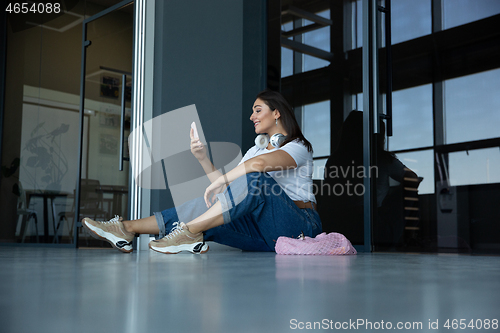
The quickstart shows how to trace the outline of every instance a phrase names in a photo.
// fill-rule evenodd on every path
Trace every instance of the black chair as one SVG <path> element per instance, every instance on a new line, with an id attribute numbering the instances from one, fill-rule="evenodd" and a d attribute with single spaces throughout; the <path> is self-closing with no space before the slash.
<path id="1" fill-rule="evenodd" d="M 80 210 L 78 220 L 80 220 L 86 217 L 90 217 L 93 219 L 101 219 L 105 220 L 109 219 L 109 212 L 103 209 L 103 194 L 100 190 L 100 184 L 99 180 L 91 179 L 81 179 L 80 188 Z M 75 201 L 74 199 L 71 211 L 60 212 L 58 215 L 58 223 L 55 229 L 54 242 L 58 242 L 58 232 L 63 220 L 65 220 L 67 224 L 70 236 L 72 238 L 74 223 L 70 225 L 68 218 L 75 218 Z M 75 194 L 74 198 L 76 198 Z"/>
<path id="2" fill-rule="evenodd" d="M 21 183 L 19 181 L 18 186 L 19 194 L 17 206 L 17 210 L 18 220 L 20 216 L 22 216 L 20 233 L 21 237 L 21 242 L 25 242 L 26 233 L 30 225 L 30 221 L 34 221 L 35 228 L 36 242 L 39 243 L 38 227 L 38 223 L 37 212 L 34 210 L 28 208 L 27 202 L 26 193 L 23 188 Z"/>

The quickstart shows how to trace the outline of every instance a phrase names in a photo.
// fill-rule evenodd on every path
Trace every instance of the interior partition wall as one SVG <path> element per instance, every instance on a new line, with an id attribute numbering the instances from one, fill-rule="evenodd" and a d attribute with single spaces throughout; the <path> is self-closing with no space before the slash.
<path id="1" fill-rule="evenodd" d="M 137 114 L 136 108 L 131 107 L 136 99 L 131 89 L 137 85 L 132 76 L 132 70 L 134 62 L 133 45 L 135 40 L 134 27 L 134 0 L 124 0 L 85 19 L 82 23 L 79 121 L 79 149 L 78 180 L 76 184 L 74 212 L 61 212 L 60 221 L 72 219 L 76 248 L 81 245 L 93 246 L 100 245 L 101 241 L 95 241 L 92 236 L 82 230 L 81 218 L 86 217 L 103 220 L 108 220 L 114 216 L 121 216 L 128 220 L 129 188 L 134 185 L 129 184 L 129 158 L 125 156 L 125 136 L 130 135 L 132 114 Z M 96 81 L 96 76 L 104 72 L 109 74 Z M 95 120 L 95 113 L 99 113 L 99 124 Z M 111 38 L 110 29 L 114 31 Z M 111 100 L 115 103 L 110 103 L 105 99 Z M 89 120 L 85 119 L 87 113 Z M 97 150 L 99 155 L 95 157 Z M 95 96 L 98 91 L 99 97 Z M 120 52 L 115 51 L 119 48 Z"/>
<path id="2" fill-rule="evenodd" d="M 76 246 L 78 238 L 89 240 L 88 246 L 109 246 L 105 242 L 93 243 L 76 223 L 80 218 L 78 210 L 85 209 L 108 218 L 114 213 L 126 216 L 130 206 L 127 198 L 129 178 L 129 167 L 126 162 L 121 174 L 118 163 L 120 140 L 120 105 L 125 105 L 128 112 L 122 142 L 130 129 L 130 116 L 132 88 L 132 66 L 134 37 L 134 5 L 125 6 L 132 1 L 82 1 L 61 1 L 61 10 L 47 15 L 13 13 L 6 15 L 4 40 L 5 44 L 5 71 L 1 73 L 5 83 L 2 102 L 2 147 L 1 204 L 4 212 L 0 227 L 0 239 L 3 244 L 43 244 L 53 246 Z M 82 32 L 85 22 L 90 28 L 87 40 L 84 33 L 83 42 L 92 54 L 82 63 Z M 82 182 L 85 182 L 87 201 L 81 199 Z M 81 78 L 85 80 L 85 90 L 82 94 Z M 117 170 L 110 179 L 110 170 Z M 87 69 L 81 74 L 82 65 Z M 122 84 L 123 73 L 126 77 Z"/>

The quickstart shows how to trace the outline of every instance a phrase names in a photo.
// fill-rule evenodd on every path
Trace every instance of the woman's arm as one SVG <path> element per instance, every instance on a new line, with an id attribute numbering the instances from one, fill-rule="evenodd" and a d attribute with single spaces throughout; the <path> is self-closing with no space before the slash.
<path id="1" fill-rule="evenodd" d="M 216 169 L 215 168 L 208 158 L 204 158 L 206 159 L 199 161 L 206 174 L 210 181 L 212 183 L 222 176 L 222 173 Z"/>
<path id="2" fill-rule="evenodd" d="M 256 172 L 263 172 L 278 171 L 297 168 L 297 165 L 295 161 L 287 152 L 280 150 L 274 152 L 260 155 L 250 159 L 239 165 L 224 175 L 222 175 L 212 182 L 212 184 L 207 188 L 204 197 L 208 208 L 210 205 L 210 197 L 214 194 L 220 193 L 224 186 L 238 178 L 249 173 Z M 216 198 L 212 197 L 212 201 Z"/>

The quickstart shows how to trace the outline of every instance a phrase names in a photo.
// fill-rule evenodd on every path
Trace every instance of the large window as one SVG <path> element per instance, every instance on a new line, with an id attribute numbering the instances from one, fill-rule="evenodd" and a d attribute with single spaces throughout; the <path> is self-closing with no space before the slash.
<path id="1" fill-rule="evenodd" d="M 281 47 L 281 77 L 286 77 L 294 74 L 294 65 L 293 67 L 294 58 L 293 53 L 295 52 L 290 49 L 283 47 Z M 293 30 L 293 22 L 288 22 L 284 24 L 282 24 L 281 29 L 283 31 L 289 31 Z M 290 40 L 293 37 L 289 37 Z"/>
<path id="2" fill-rule="evenodd" d="M 327 26 L 304 34 L 304 43 L 322 50 L 330 52 L 330 27 Z M 303 71 L 315 70 L 315 69 L 328 66 L 330 62 L 319 58 L 308 55 L 304 55 L 303 62 L 304 60 Z M 330 10 L 325 10 L 316 14 L 325 18 L 330 19 Z M 306 25 L 313 24 L 313 22 L 304 19 Z"/>
<path id="3" fill-rule="evenodd" d="M 391 3 L 391 26 L 392 44 L 395 44 L 430 34 L 432 30 L 431 0 L 396 1 L 392 0 Z M 382 20 L 384 20 L 385 15 L 382 15 Z"/>
<path id="4" fill-rule="evenodd" d="M 423 150 L 425 151 L 420 151 L 405 153 L 398 153 L 397 157 L 402 163 L 416 174 L 421 180 L 421 181 L 418 187 L 418 194 L 425 194 L 434 193 L 434 167 L 433 150 Z"/>
<path id="5" fill-rule="evenodd" d="M 313 161 L 313 165 L 314 169 L 313 172 L 312 179 L 316 180 L 320 180 L 324 179 L 325 165 L 327 161 L 326 157 L 325 159 L 316 159 Z"/>
<path id="6" fill-rule="evenodd" d="M 500 137 L 500 95 L 498 92 L 500 88 L 500 69 L 496 69 L 489 71 L 448 80 L 445 83 L 446 139 L 447 144 Z"/>
<path id="7" fill-rule="evenodd" d="M 486 149 L 482 149 L 452 153 L 449 154 L 449 169 L 450 185 L 455 186 L 463 185 L 480 184 L 500 183 L 500 152 L 498 148 L 490 148 Z"/>
<path id="8" fill-rule="evenodd" d="M 304 136 L 312 143 L 314 151 L 313 156 L 314 157 L 330 156 L 330 100 L 312 104 L 303 106 L 302 123 L 302 128 Z M 314 168 L 313 179 L 323 179 L 324 166 L 327 159 L 314 159 Z"/>
<path id="9" fill-rule="evenodd" d="M 393 136 L 388 139 L 389 143 L 389 149 L 391 151 L 424 147 L 433 145 L 433 123 L 432 100 L 432 84 L 396 91 L 393 94 Z"/>
<path id="10" fill-rule="evenodd" d="M 362 0 L 351 1 L 351 28 L 352 32 L 351 49 L 354 49 L 362 47 L 362 24 L 363 20 L 362 13 Z"/>
<path id="11" fill-rule="evenodd" d="M 500 241 L 492 242 L 489 236 L 494 230 L 488 225 L 479 226 L 475 221 L 499 221 L 500 214 L 494 203 L 500 199 L 500 93 L 500 55 L 498 49 L 499 32 L 495 27 L 500 19 L 500 0 L 413 0 L 401 1 L 391 0 L 392 62 L 392 119 L 383 116 L 385 124 L 392 120 L 392 136 L 385 137 L 385 146 L 408 170 L 402 168 L 399 162 L 393 162 L 390 177 L 378 177 L 375 183 L 377 200 L 383 198 L 382 205 L 372 208 L 373 244 L 377 250 L 400 249 L 404 251 L 437 251 L 450 246 L 446 251 L 464 250 L 499 249 Z M 314 146 L 314 179 L 323 179 L 324 163 L 343 138 L 336 135 L 354 118 L 346 118 L 351 110 L 364 111 L 363 90 L 366 65 L 363 61 L 363 0 L 343 1 L 343 8 L 335 2 L 291 0 L 291 4 L 313 14 L 335 3 L 328 16 L 332 22 L 330 34 L 345 37 L 330 39 L 329 49 L 327 36 L 317 29 L 317 36 L 309 33 L 302 35 L 300 42 L 335 54 L 328 67 L 308 67 L 306 56 L 283 49 L 281 90 L 302 110 L 302 124 L 304 133 Z M 358 245 L 363 243 L 363 235 L 350 234 L 352 225 L 356 231 L 363 230 L 364 208 L 363 200 L 346 196 L 326 197 L 320 196 L 318 206 L 325 221 L 324 230 L 344 232 Z M 380 13 L 381 23 L 376 32 L 383 38 L 378 61 L 379 88 L 382 108 L 378 113 L 386 113 L 386 84 L 385 13 Z M 356 143 L 361 134 L 350 131 L 355 134 L 347 140 L 352 147 L 341 153 L 346 157 L 352 150 L 359 153 L 348 162 L 365 164 L 366 142 Z M 383 167 L 384 154 L 378 151 L 371 162 Z M 456 224 L 459 230 L 443 234 L 442 229 Z M 339 177 L 322 182 L 347 183 Z M 331 162 L 341 165 L 343 161 L 332 158 Z M 363 120 L 363 139 L 367 129 Z M 454 241 L 442 242 L 444 236 Z M 385 7 L 385 0 L 376 3 Z M 371 142 L 379 142 L 376 135 Z"/>
<path id="12" fill-rule="evenodd" d="M 430 34 L 432 31 L 432 23 L 431 0 L 396 1 L 391 1 L 391 25 L 392 45 Z M 352 50 L 362 46 L 362 30 L 363 26 L 362 11 L 362 1 L 358 0 L 351 3 L 352 36 Z M 385 15 L 381 15 L 381 26 L 382 46 L 385 46 Z"/>
<path id="13" fill-rule="evenodd" d="M 314 150 L 314 157 L 326 156 L 330 155 L 330 100 L 312 104 L 304 105 L 302 118 L 303 128 L 302 126 L 303 133 L 313 146 Z"/>
<path id="14" fill-rule="evenodd" d="M 500 13 L 500 1 L 496 0 L 443 0 L 444 14 L 444 28 L 447 29 L 495 15 Z"/>
<path id="15" fill-rule="evenodd" d="M 326 60 L 316 57 L 298 52 L 295 52 L 295 58 L 294 55 L 294 51 L 285 47 L 281 47 L 281 77 L 285 77 L 304 72 L 328 66 L 330 62 Z M 321 28 L 310 31 L 297 35 L 294 37 L 288 37 L 288 39 L 297 41 L 297 38 L 303 44 L 325 51 L 330 52 L 330 26 L 326 26 Z M 314 25 L 314 22 L 304 19 L 297 19 L 295 22 L 295 27 L 306 26 Z M 281 24 L 281 30 L 284 32 L 288 32 L 294 29 L 294 22 L 292 21 Z M 314 14 L 330 20 L 330 10 L 326 10 Z"/>

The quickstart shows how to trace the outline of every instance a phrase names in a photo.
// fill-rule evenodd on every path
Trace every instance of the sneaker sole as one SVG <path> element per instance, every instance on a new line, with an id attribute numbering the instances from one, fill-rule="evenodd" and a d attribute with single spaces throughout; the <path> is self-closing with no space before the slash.
<path id="1" fill-rule="evenodd" d="M 185 244 L 176 246 L 164 247 L 156 247 L 151 244 L 154 243 L 150 241 L 149 246 L 150 249 L 160 253 L 169 254 L 176 254 L 183 251 L 187 251 L 192 253 L 195 254 L 201 254 L 205 253 L 209 250 L 209 246 L 206 243 L 202 242 L 195 243 L 191 244 Z"/>
<path id="2" fill-rule="evenodd" d="M 132 242 L 128 242 L 109 233 L 104 232 L 102 229 L 94 227 L 90 224 L 87 224 L 85 218 L 82 222 L 82 225 L 89 231 L 91 236 L 97 239 L 100 239 L 106 241 L 113 246 L 113 248 L 125 253 L 130 253 L 133 251 Z M 105 236 L 109 234 L 109 239 Z"/>

